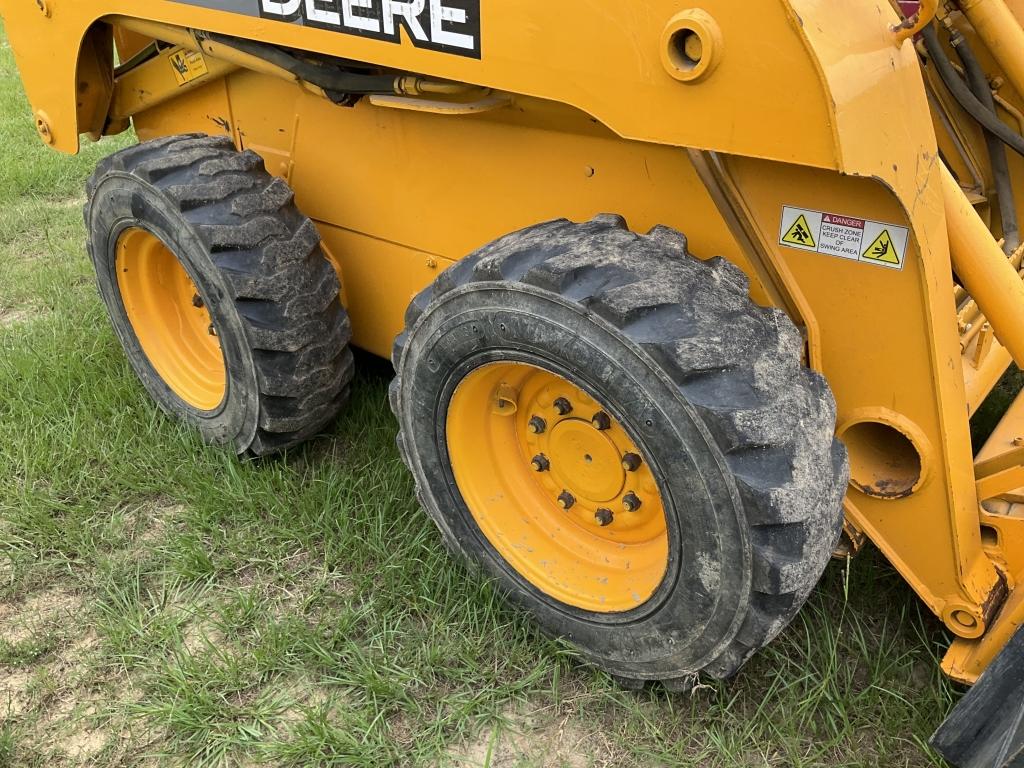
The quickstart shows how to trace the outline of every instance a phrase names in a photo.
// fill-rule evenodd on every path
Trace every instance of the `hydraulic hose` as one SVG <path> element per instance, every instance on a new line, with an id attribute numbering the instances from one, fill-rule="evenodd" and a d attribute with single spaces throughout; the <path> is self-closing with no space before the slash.
<path id="1" fill-rule="evenodd" d="M 386 75 L 347 71 L 337 66 L 306 61 L 276 46 L 254 41 L 125 16 L 113 16 L 112 20 L 119 26 L 155 40 L 160 40 L 192 50 L 200 50 L 212 57 L 234 65 L 298 83 L 321 96 L 326 96 L 336 103 L 351 103 L 351 99 L 366 95 L 393 95 L 411 97 L 432 95 L 483 98 L 491 93 L 490 89 L 465 83 L 436 80 L 402 72 Z"/>
<path id="2" fill-rule="evenodd" d="M 330 67 L 321 66 L 303 61 L 277 47 L 253 41 L 211 33 L 202 33 L 204 37 L 221 45 L 264 60 L 289 72 L 298 78 L 321 88 L 326 92 L 358 95 L 381 94 L 394 94 L 396 89 L 396 76 L 390 76 L 353 73 Z"/>
<path id="3" fill-rule="evenodd" d="M 1003 251 L 1008 255 L 1013 253 L 1021 243 L 1017 210 L 1005 146 L 999 138 L 987 129 L 983 130 L 992 169 L 1001 218 L 1004 241 Z M 987 79 L 969 43 L 959 31 L 954 31 L 951 43 L 963 65 L 968 85 L 973 93 L 992 115 L 997 115 L 995 101 Z"/>
<path id="4" fill-rule="evenodd" d="M 996 136 L 1012 150 L 1024 157 L 1024 137 L 1015 132 L 999 119 L 995 113 L 989 111 L 964 82 L 954 68 L 941 46 L 934 25 L 930 25 L 921 33 L 930 59 L 943 82 L 960 105 L 986 129 Z"/>

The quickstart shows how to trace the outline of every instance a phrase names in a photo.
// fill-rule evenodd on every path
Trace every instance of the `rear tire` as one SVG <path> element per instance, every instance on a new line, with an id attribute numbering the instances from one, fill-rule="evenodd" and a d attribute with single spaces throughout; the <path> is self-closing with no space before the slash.
<path id="1" fill-rule="evenodd" d="M 644 237 L 629 232 L 620 216 L 602 216 L 583 225 L 557 220 L 508 235 L 449 268 L 412 302 L 392 356 L 397 372 L 390 398 L 400 426 L 399 448 L 416 481 L 419 498 L 453 551 L 484 568 L 515 601 L 532 611 L 547 632 L 571 639 L 594 662 L 624 681 L 660 680 L 679 690 L 695 673 L 729 677 L 792 620 L 823 572 L 839 535 L 848 471 L 845 449 L 834 439 L 835 405 L 824 379 L 801 365 L 802 337 L 785 314 L 753 304 L 743 272 L 721 258 L 703 262 L 689 254 L 684 236 L 661 226 Z M 474 388 L 495 393 L 494 415 L 530 388 L 517 366 L 503 373 L 497 364 L 526 365 L 577 386 L 584 401 L 608 413 L 652 466 L 664 514 L 667 551 L 662 577 L 628 609 L 596 610 L 604 592 L 622 602 L 603 569 L 579 581 L 564 561 L 569 550 L 547 549 L 548 540 L 587 535 L 590 514 L 560 520 L 539 516 L 532 496 L 514 513 L 493 514 L 516 489 L 529 487 L 528 474 L 515 474 L 514 461 L 530 462 L 536 435 L 526 435 L 498 467 L 481 463 L 491 444 L 511 444 L 481 405 L 474 420 L 460 404 Z M 529 430 L 562 428 L 543 398 L 529 403 L 540 419 Z M 612 523 L 599 519 L 592 533 L 615 542 L 614 521 L 631 517 L 618 506 Z M 630 580 L 633 544 L 622 543 L 625 564 L 618 577 Z M 478 450 L 464 448 L 468 429 L 476 429 Z M 583 444 L 594 445 L 584 426 L 573 426 Z M 535 474 L 544 493 L 553 468 Z M 515 479 L 503 487 L 490 478 L 507 475 Z M 554 519 L 550 531 L 533 521 Z M 581 557 L 572 567 L 590 568 Z"/>
<path id="2" fill-rule="evenodd" d="M 206 442 L 233 445 L 239 454 L 261 456 L 281 451 L 312 436 L 334 418 L 348 398 L 353 371 L 350 322 L 340 302 L 338 276 L 323 254 L 315 225 L 296 208 L 289 186 L 266 172 L 261 157 L 250 151 L 238 152 L 229 138 L 194 134 L 163 138 L 126 149 L 104 160 L 88 182 L 85 220 L 99 288 L 115 330 L 137 375 L 161 409 L 198 428 Z"/>

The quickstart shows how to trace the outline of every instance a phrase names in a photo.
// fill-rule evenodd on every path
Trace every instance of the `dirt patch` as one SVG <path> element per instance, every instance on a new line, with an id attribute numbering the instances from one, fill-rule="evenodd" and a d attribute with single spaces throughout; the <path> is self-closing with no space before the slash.
<path id="1" fill-rule="evenodd" d="M 224 633 L 217 626 L 201 617 L 197 608 L 194 614 L 196 618 L 184 627 L 182 633 L 182 644 L 190 656 L 204 656 L 214 649 L 223 650 L 228 643 Z"/>
<path id="2" fill-rule="evenodd" d="M 31 698 L 30 692 L 33 677 L 30 672 L 19 671 L 0 672 L 0 721 L 12 718 L 16 718 L 23 714 L 30 706 Z"/>
<path id="3" fill-rule="evenodd" d="M 294 616 L 302 616 L 307 623 L 315 624 L 330 605 L 354 597 L 355 589 L 348 574 L 340 571 L 326 571 L 315 553 L 299 550 L 287 558 L 257 565 L 246 565 L 237 571 L 235 578 L 238 587 L 249 591 L 258 598 L 266 602 L 265 608 L 271 619 L 278 620 Z"/>
<path id="4" fill-rule="evenodd" d="M 557 714 L 545 709 L 526 713 L 509 714 L 508 722 L 485 730 L 476 737 L 448 753 L 448 761 L 444 764 L 450 768 L 567 768 L 601 768 L 622 765 L 622 756 L 598 726 L 585 727 L 570 714 Z"/>
<path id="5" fill-rule="evenodd" d="M 55 654 L 53 660 L 39 670 L 36 675 L 44 680 L 45 692 L 39 697 L 41 704 L 33 732 L 41 737 L 33 746 L 38 753 L 49 757 L 51 764 L 57 766 L 72 765 L 76 766 L 97 764 L 97 758 L 110 744 L 123 737 L 124 726 L 111 711 L 110 704 L 137 698 L 138 692 L 127 679 L 111 680 L 109 674 L 97 673 L 92 656 L 99 645 L 98 637 L 90 629 Z"/>
<path id="6" fill-rule="evenodd" d="M 70 591 L 58 587 L 31 595 L 22 601 L 6 602 L 0 603 L 0 637 L 12 644 L 22 643 L 55 626 L 77 626 L 83 602 L 81 598 Z"/>
<path id="7" fill-rule="evenodd" d="M 0 555 L 0 588 L 5 590 L 13 584 L 15 577 L 16 571 L 13 558 L 9 555 Z M 5 526 L 0 522 L 0 536 L 3 536 L 5 532 Z"/>
<path id="8" fill-rule="evenodd" d="M 86 196 L 82 195 L 61 200 L 57 200 L 51 205 L 56 208 L 62 208 L 66 209 L 71 208 L 75 209 L 84 207 L 86 200 Z"/>
<path id="9" fill-rule="evenodd" d="M 155 542 L 163 539 L 168 530 L 174 527 L 185 515 L 187 511 L 184 505 L 162 498 L 158 498 L 144 502 L 126 513 L 124 517 L 124 534 L 131 551 L 142 551 Z"/>
<path id="10" fill-rule="evenodd" d="M 29 309 L 0 308 L 0 328 L 12 327 L 16 325 L 25 324 L 40 314 L 36 311 Z"/>
<path id="11" fill-rule="evenodd" d="M 63 749 L 67 756 L 79 763 L 93 757 L 106 746 L 109 739 L 109 734 L 101 730 L 91 730 L 86 727 L 71 734 L 62 744 Z"/>
<path id="12" fill-rule="evenodd" d="M 92 655 L 99 641 L 93 630 L 86 630 L 83 634 L 52 653 L 47 662 L 37 665 L 34 673 L 38 683 L 38 701 L 40 705 L 42 722 L 55 726 L 74 717 L 82 705 L 87 705 L 97 700 L 96 683 L 92 678 Z M 46 732 L 53 732 L 53 728 L 47 727 Z"/>
<path id="13" fill-rule="evenodd" d="M 291 679 L 277 683 L 284 701 L 288 703 L 282 715 L 282 721 L 286 723 L 293 723 L 303 719 L 302 711 L 323 708 L 332 702 L 336 702 L 342 695 L 341 691 L 330 692 L 307 675 L 296 675 Z"/>
<path id="14" fill-rule="evenodd" d="M 89 691 L 83 700 L 75 701 L 69 698 L 64 700 L 40 719 L 33 730 L 35 734 L 45 735 L 44 739 L 34 745 L 36 751 L 49 757 L 51 764 L 56 766 L 71 765 L 77 766 L 95 764 L 95 758 L 114 740 L 120 737 L 118 729 L 111 726 L 108 717 L 102 723 L 98 715 L 100 709 L 113 694 L 109 691 L 102 695 L 99 691 Z"/>
<path id="15" fill-rule="evenodd" d="M 96 699 L 96 703 L 90 704 L 77 703 L 69 699 L 63 700 L 56 710 L 48 713 L 37 730 L 47 734 L 50 743 L 40 745 L 42 750 L 51 749 L 55 755 L 63 755 L 75 765 L 88 764 L 108 743 L 114 734 L 108 729 L 97 725 L 99 695 L 90 691 L 89 696 Z"/>
<path id="16" fill-rule="evenodd" d="M 71 728 L 82 707 L 102 698 L 93 695 L 89 681 L 92 669 L 91 658 L 98 637 L 83 624 L 84 602 L 80 596 L 65 588 L 53 588 L 29 595 L 23 599 L 0 603 L 0 638 L 12 648 L 38 645 L 38 649 L 23 659 L 11 659 L 10 665 L 0 665 L 0 719 L 28 720 L 36 723 L 44 737 L 34 748 L 42 754 L 61 744 L 62 736 Z M 83 744 L 91 743 L 91 739 L 83 739 Z"/>

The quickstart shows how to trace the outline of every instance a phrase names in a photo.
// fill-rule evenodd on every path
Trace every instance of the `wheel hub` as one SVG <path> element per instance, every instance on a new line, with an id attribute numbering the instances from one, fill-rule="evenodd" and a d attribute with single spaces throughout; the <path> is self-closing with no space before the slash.
<path id="1" fill-rule="evenodd" d="M 534 366 L 516 363 L 493 363 L 477 369 L 462 381 L 450 401 L 447 423 L 449 452 L 456 481 L 474 519 L 497 552 L 528 581 L 558 600 L 590 611 L 607 612 L 631 610 L 651 597 L 667 570 L 668 540 L 664 508 L 652 470 L 626 429 L 590 394 L 564 378 Z"/>
<path id="2" fill-rule="evenodd" d="M 597 504 L 613 500 L 622 493 L 626 474 L 622 466 L 622 459 L 614 443 L 604 434 L 582 419 L 568 419 L 557 424 L 551 432 L 548 455 L 551 462 L 551 471 L 554 478 L 579 500 Z"/>
<path id="3" fill-rule="evenodd" d="M 125 310 L 139 344 L 153 367 L 172 391 L 185 402 L 200 410 L 211 411 L 223 401 L 226 391 L 227 374 L 222 349 L 209 313 L 194 283 L 174 253 L 156 236 L 140 228 L 131 228 L 122 233 L 117 244 L 116 265 L 118 284 Z"/>

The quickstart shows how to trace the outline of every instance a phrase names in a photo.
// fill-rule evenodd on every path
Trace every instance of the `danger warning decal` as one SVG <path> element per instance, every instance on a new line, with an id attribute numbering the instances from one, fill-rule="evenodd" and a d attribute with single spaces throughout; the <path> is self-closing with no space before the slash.
<path id="1" fill-rule="evenodd" d="M 188 5 L 271 19 L 396 43 L 402 43 L 402 31 L 415 47 L 474 58 L 481 59 L 481 23 L 480 0 L 175 0 Z"/>
<path id="2" fill-rule="evenodd" d="M 901 226 L 824 212 L 786 206 L 783 210 L 779 239 L 780 245 L 898 270 L 903 269 L 909 238 L 909 230 Z"/>

